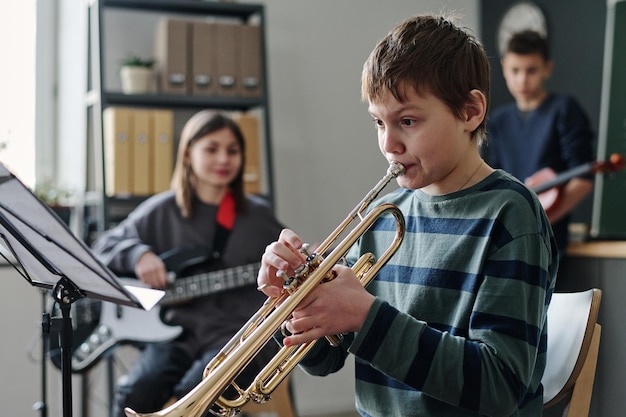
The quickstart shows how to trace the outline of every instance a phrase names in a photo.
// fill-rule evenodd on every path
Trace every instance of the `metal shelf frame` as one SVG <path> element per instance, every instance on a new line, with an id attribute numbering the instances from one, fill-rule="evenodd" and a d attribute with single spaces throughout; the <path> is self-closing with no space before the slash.
<path id="1" fill-rule="evenodd" d="M 147 108 L 166 108 L 176 110 L 198 110 L 210 108 L 228 111 L 248 111 L 254 109 L 262 109 L 263 117 L 264 157 L 264 177 L 267 190 L 265 196 L 273 205 L 274 201 L 274 188 L 269 101 L 269 95 L 264 6 L 259 4 L 251 4 L 189 0 L 89 0 L 85 1 L 87 17 L 87 89 L 85 97 L 86 119 L 87 185 L 85 193 L 91 196 L 88 207 L 83 207 L 83 228 L 82 233 L 86 239 L 92 224 L 88 224 L 88 218 L 95 219 L 97 233 L 109 227 L 110 204 L 115 204 L 118 198 L 106 195 L 104 154 L 103 111 L 110 106 L 142 107 Z M 104 85 L 103 50 L 106 36 L 103 32 L 103 17 L 105 9 L 120 9 L 145 12 L 233 18 L 241 19 L 244 23 L 256 18 L 261 27 L 261 69 L 263 76 L 263 95 L 257 98 L 180 95 L 168 94 L 149 94 L 129 95 L 116 91 L 106 90 Z"/>

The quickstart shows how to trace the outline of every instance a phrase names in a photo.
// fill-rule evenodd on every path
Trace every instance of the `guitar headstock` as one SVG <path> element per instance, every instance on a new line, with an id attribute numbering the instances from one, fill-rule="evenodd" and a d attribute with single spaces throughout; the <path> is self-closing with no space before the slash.
<path id="1" fill-rule="evenodd" d="M 593 170 L 594 173 L 605 172 L 615 172 L 619 171 L 623 169 L 626 163 L 623 156 L 620 154 L 615 153 L 611 154 L 608 160 L 603 162 L 597 162 L 594 167 Z"/>

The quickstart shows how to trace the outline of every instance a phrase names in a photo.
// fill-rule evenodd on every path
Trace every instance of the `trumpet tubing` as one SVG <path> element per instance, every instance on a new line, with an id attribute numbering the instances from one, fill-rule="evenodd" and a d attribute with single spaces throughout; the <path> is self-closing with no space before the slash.
<path id="1" fill-rule="evenodd" d="M 215 416 L 235 416 L 248 401 L 260 403 L 269 400 L 271 394 L 304 357 L 317 341 L 296 346 L 282 347 L 258 374 L 245 390 L 240 387 L 233 381 L 258 354 L 291 315 L 301 301 L 321 283 L 334 279 L 333 266 L 337 264 L 360 237 L 383 215 L 392 213 L 396 222 L 396 234 L 391 244 L 377 261 L 372 253 L 363 254 L 352 268 L 364 287 L 368 284 L 399 247 L 404 237 L 405 229 L 404 217 L 395 205 L 388 203 L 375 206 L 367 215 L 362 216 L 368 206 L 391 180 L 404 173 L 404 168 L 401 164 L 392 162 L 386 174 L 318 248 L 318 253 L 309 254 L 306 264 L 287 280 L 280 297 L 268 298 L 262 306 L 207 365 L 201 382 L 189 393 L 170 406 L 154 413 L 138 413 L 126 407 L 125 412 L 128 417 L 200 417 L 208 408 Z M 326 257 L 322 256 L 357 217 L 361 220 Z M 234 399 L 221 396 L 228 387 L 233 387 L 239 396 Z M 341 335 L 327 336 L 332 345 L 340 344 Z"/>

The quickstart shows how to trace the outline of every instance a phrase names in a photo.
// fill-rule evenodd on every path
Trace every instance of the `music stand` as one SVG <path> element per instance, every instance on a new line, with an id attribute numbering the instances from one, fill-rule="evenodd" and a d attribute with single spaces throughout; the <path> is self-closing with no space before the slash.
<path id="1" fill-rule="evenodd" d="M 61 345 L 62 359 L 61 365 L 63 400 L 63 417 L 72 417 L 71 363 L 72 351 L 72 327 L 70 313 L 71 304 L 79 298 L 86 297 L 149 310 L 163 297 L 164 291 L 121 284 L 110 270 L 96 259 L 85 243 L 76 238 L 64 222 L 46 205 L 42 202 L 15 176 L 0 161 L 0 241 L 15 259 L 9 259 L 3 255 L 13 266 L 31 285 L 51 290 L 53 298 L 58 302 L 62 313 L 61 326 Z"/>

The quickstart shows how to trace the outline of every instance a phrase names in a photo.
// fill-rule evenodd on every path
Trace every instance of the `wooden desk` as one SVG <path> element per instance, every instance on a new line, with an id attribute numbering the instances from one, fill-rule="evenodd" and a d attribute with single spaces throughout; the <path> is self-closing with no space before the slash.
<path id="1" fill-rule="evenodd" d="M 589 242 L 574 242 L 569 244 L 566 252 L 566 256 L 571 257 L 609 258 L 626 259 L 626 241 L 591 241 Z"/>

